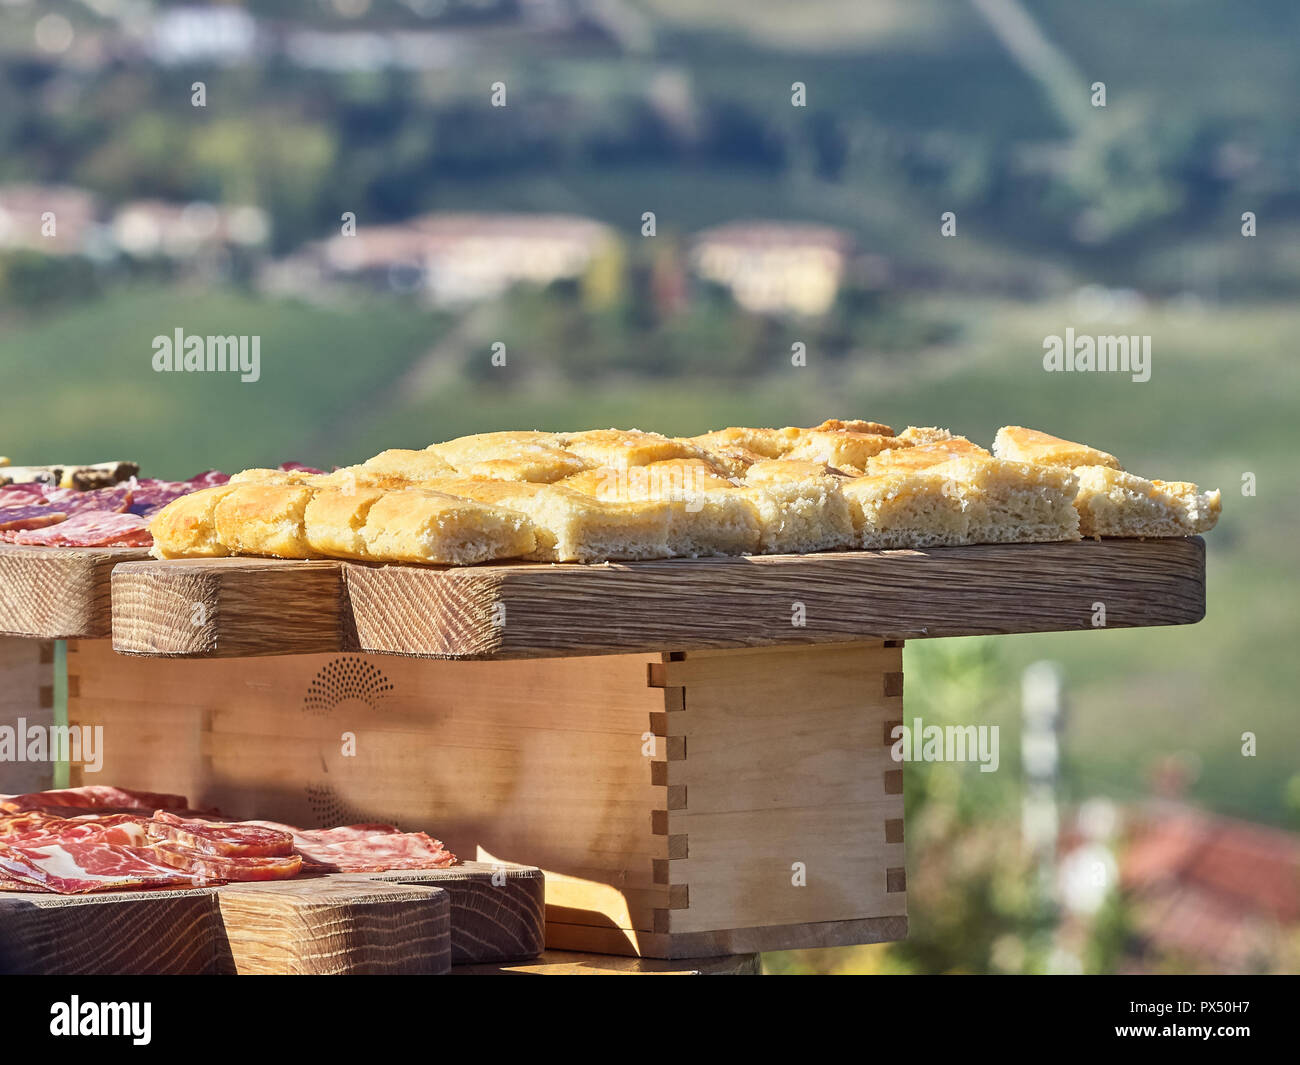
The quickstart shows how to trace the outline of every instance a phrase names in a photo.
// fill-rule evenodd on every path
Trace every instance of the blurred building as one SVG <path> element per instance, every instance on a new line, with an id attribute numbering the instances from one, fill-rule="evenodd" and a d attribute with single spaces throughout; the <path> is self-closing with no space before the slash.
<path id="1" fill-rule="evenodd" d="M 263 245 L 269 236 L 269 224 L 265 211 L 253 206 L 221 206 L 201 201 L 184 204 L 158 200 L 137 200 L 123 204 L 114 214 L 111 225 L 113 239 L 119 251 L 137 258 L 162 258 L 182 260 L 228 248 L 253 248 Z"/>
<path id="2" fill-rule="evenodd" d="M 1139 971 L 1158 968 L 1158 959 L 1187 963 L 1189 968 L 1231 973 L 1285 971 L 1296 963 L 1300 945 L 1300 835 L 1243 821 L 1217 817 L 1179 803 L 1157 802 L 1132 813 L 1120 865 L 1121 884 L 1142 949 Z"/>
<path id="3" fill-rule="evenodd" d="M 741 306 L 755 313 L 813 315 L 823 314 L 831 308 L 842 282 L 853 247 L 852 237 L 840 230 L 827 226 L 765 221 L 732 222 L 700 232 L 692 243 L 690 261 L 698 277 L 726 286 Z"/>
<path id="4" fill-rule="evenodd" d="M 97 203 L 93 194 L 83 189 L 64 185 L 13 184 L 0 186 L 0 249 L 27 249 L 54 255 L 82 254 L 88 251 L 97 234 Z"/>
<path id="5" fill-rule="evenodd" d="M 366 280 L 397 290 L 420 291 L 436 306 L 462 305 L 497 297 L 516 284 L 543 286 L 562 280 L 580 280 L 598 260 L 617 246 L 617 238 L 607 225 L 583 217 L 541 214 L 482 214 L 439 212 L 417 217 L 396 225 L 358 225 L 355 235 L 341 235 L 307 248 L 275 270 L 278 281 L 295 275 L 304 281 Z"/>

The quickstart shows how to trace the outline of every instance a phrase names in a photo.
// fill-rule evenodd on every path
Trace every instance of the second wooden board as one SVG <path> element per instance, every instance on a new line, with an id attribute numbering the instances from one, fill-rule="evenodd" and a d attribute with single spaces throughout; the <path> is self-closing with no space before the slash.
<path id="1" fill-rule="evenodd" d="M 132 563 L 118 567 L 112 577 L 114 648 L 122 653 L 193 657 L 224 657 L 356 650 L 455 659 L 499 659 L 842 642 L 854 639 L 892 639 L 1093 629 L 1097 602 L 1104 603 L 1110 628 L 1194 623 L 1204 615 L 1204 541 L 1194 538 L 993 545 L 923 550 L 673 560 L 620 564 L 522 564 L 453 568 L 251 559 Z"/>

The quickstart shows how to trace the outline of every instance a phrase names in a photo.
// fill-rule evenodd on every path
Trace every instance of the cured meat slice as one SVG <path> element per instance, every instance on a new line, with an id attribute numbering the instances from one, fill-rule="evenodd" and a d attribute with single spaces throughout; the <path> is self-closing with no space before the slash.
<path id="1" fill-rule="evenodd" d="M 147 832 L 148 820 L 138 815 L 118 814 L 103 817 L 81 818 L 73 819 L 47 816 L 44 822 L 26 832 L 5 837 L 4 841 L 24 848 L 56 843 L 87 842 L 144 847 L 150 843 Z"/>
<path id="2" fill-rule="evenodd" d="M 160 809 L 147 824 L 146 830 L 150 840 L 155 842 L 170 841 L 202 854 L 235 857 L 286 857 L 294 854 L 294 839 L 289 832 L 247 823 L 212 822 L 200 820 L 188 820 Z"/>
<path id="3" fill-rule="evenodd" d="M 245 882 L 287 879 L 299 873 L 303 867 L 303 858 L 296 854 L 274 857 L 238 857 L 200 853 L 175 842 L 157 842 L 150 849 L 158 861 L 205 879 Z"/>
<path id="4" fill-rule="evenodd" d="M 205 883 L 207 878 L 197 870 L 181 870 L 162 863 L 156 853 L 157 848 L 108 845 L 96 842 L 72 842 L 33 846 L 0 843 L 0 870 L 14 880 L 61 894 L 75 894 L 142 887 L 195 886 Z"/>
<path id="5" fill-rule="evenodd" d="M 132 480 L 120 485 L 84 491 L 68 488 L 51 489 L 46 492 L 46 499 L 51 505 L 72 515 L 86 511 L 96 511 L 106 513 L 125 513 L 132 503 L 136 482 Z"/>
<path id="6" fill-rule="evenodd" d="M 60 818 L 40 810 L 28 810 L 28 811 L 0 814 L 0 840 L 6 840 L 38 831 L 44 826 Z"/>
<path id="7" fill-rule="evenodd" d="M 111 513 L 96 511 L 83 511 L 52 527 L 21 532 L 14 537 L 14 543 L 33 545 L 87 547 L 124 546 L 146 547 L 152 545 L 152 537 L 148 530 L 148 523 L 138 515 Z"/>
<path id="8" fill-rule="evenodd" d="M 181 795 L 130 790 L 107 785 L 89 785 L 80 787 L 14 795 L 0 795 L 0 810 L 15 812 L 47 810 L 54 807 L 85 810 L 102 810 L 109 808 L 116 810 L 142 810 L 148 812 L 160 809 L 173 811 L 186 809 L 188 800 Z"/>
<path id="9" fill-rule="evenodd" d="M 296 841 L 299 853 L 314 867 L 324 871 L 347 872 L 377 872 L 398 869 L 444 868 L 456 863 L 456 857 L 446 850 L 442 842 L 421 833 L 393 833 L 331 843 L 316 843 L 309 841 Z"/>
<path id="10" fill-rule="evenodd" d="M 68 516 L 67 512 L 46 504 L 34 505 L 9 505 L 0 507 L 0 531 L 12 531 L 35 530 L 63 522 Z"/>
<path id="11" fill-rule="evenodd" d="M 396 826 L 380 823 L 340 826 L 327 829 L 312 829 L 306 830 L 275 822 L 260 820 L 240 822 L 289 833 L 296 844 L 300 842 L 305 845 L 334 843 L 366 839 L 376 836 L 395 834 L 399 834 L 400 830 Z"/>
<path id="12" fill-rule="evenodd" d="M 192 491 L 196 491 L 203 488 L 212 487 L 224 484 L 230 480 L 230 475 L 217 470 L 210 470 L 196 475 L 187 482 L 193 486 Z"/>

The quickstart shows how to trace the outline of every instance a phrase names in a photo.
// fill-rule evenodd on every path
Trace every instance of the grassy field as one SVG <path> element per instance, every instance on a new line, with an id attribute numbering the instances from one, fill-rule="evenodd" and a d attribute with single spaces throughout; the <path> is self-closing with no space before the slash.
<path id="1" fill-rule="evenodd" d="M 1192 628 L 1011 637 L 996 641 L 1003 681 L 997 713 L 1013 746 L 1018 714 L 1017 670 L 1038 657 L 1061 661 L 1069 683 L 1069 782 L 1076 794 L 1140 795 L 1148 767 L 1161 756 L 1184 753 L 1200 766 L 1191 795 L 1216 809 L 1300 825 L 1295 795 L 1300 729 L 1295 707 L 1296 577 L 1292 538 L 1300 513 L 1291 459 L 1297 442 L 1294 401 L 1300 373 L 1290 351 L 1300 312 L 1282 305 L 1177 313 L 1155 309 L 1122 326 L 1085 322 L 1072 306 L 945 302 L 944 311 L 961 319 L 963 340 L 952 348 L 887 358 L 866 353 L 832 372 L 811 351 L 808 369 L 790 369 L 785 352 L 774 352 L 770 375 L 738 382 L 711 375 L 707 350 L 687 380 L 609 380 L 583 385 L 515 381 L 509 369 L 476 384 L 448 369 L 426 391 L 394 391 L 394 381 L 444 337 L 446 321 L 406 305 L 382 304 L 352 311 L 325 311 L 228 293 L 203 294 L 187 289 L 141 289 L 68 312 L 47 323 L 9 328 L 0 345 L 8 386 L 0 396 L 4 451 L 17 462 L 138 457 L 152 473 L 179 477 L 210 466 L 232 469 L 291 457 L 324 465 L 351 462 L 385 447 L 424 445 L 462 433 L 509 427 L 568 428 L 633 425 L 686 434 L 731 423 L 811 423 L 829 416 L 865 416 L 900 424 L 940 422 L 987 444 L 998 425 L 1011 422 L 1049 428 L 1114 451 L 1139 474 L 1194 480 L 1224 489 L 1224 520 L 1209 537 L 1208 619 Z M 193 333 L 236 331 L 262 335 L 263 378 L 258 384 L 152 371 L 150 339 L 178 325 Z M 1118 375 L 1047 374 L 1041 368 L 1042 339 L 1069 325 L 1081 332 L 1151 334 L 1153 378 L 1141 385 Z M 1258 495 L 1244 498 L 1239 485 L 1248 470 L 1258 477 Z M 1258 736 L 1258 756 L 1242 758 L 1241 733 Z M 926 650 L 914 643 L 908 657 L 921 662 Z"/>

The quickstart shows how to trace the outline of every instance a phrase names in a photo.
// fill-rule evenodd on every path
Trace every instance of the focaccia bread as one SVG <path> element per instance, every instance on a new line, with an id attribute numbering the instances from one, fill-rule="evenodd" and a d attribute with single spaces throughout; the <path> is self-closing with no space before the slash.
<path id="1" fill-rule="evenodd" d="M 228 553 L 299 559 L 315 557 L 304 534 L 303 515 L 313 491 L 305 485 L 240 483 L 218 501 L 213 511 L 216 538 Z"/>
<path id="2" fill-rule="evenodd" d="M 997 433 L 993 447 L 994 454 L 1000 458 L 1047 465 L 1058 465 L 1072 468 L 1082 466 L 1102 466 L 1120 470 L 1124 469 L 1115 456 L 1086 445 L 1056 437 L 1043 432 L 1018 426 L 1003 426 Z"/>
<path id="3" fill-rule="evenodd" d="M 1149 481 L 1130 473 L 1101 465 L 1079 467 L 1074 470 L 1079 482 L 1075 503 L 1080 519 L 1080 533 L 1086 537 L 1159 537 L 1192 535 L 1213 529 L 1221 512 L 1221 496 L 1218 490 L 1201 492 L 1196 484 L 1185 482 Z"/>
<path id="4" fill-rule="evenodd" d="M 967 543 L 1053 542 L 1079 539 L 1079 523 L 1074 501 L 1078 481 L 1072 471 L 1065 467 L 1045 466 L 977 456 L 963 456 L 926 468 L 929 473 L 949 479 L 968 519 Z"/>
<path id="5" fill-rule="evenodd" d="M 533 523 L 536 541 L 526 557 L 536 561 L 575 562 L 669 558 L 670 506 L 664 502 L 625 503 L 606 502 L 555 484 L 539 484 L 517 481 L 495 481 L 478 478 L 454 478 L 429 483 L 439 491 L 518 511 Z"/>
<path id="6" fill-rule="evenodd" d="M 477 433 L 418 450 L 392 449 L 329 474 L 251 468 L 226 485 L 185 496 L 161 510 L 153 525 L 156 556 L 167 558 L 240 554 L 462 565 L 502 558 L 557 562 L 625 561 L 697 556 L 935 547 L 985 543 L 1067 541 L 1086 536 L 1185 536 L 1211 529 L 1221 510 L 1221 496 L 1186 482 L 1147 480 L 1123 471 L 1114 455 L 1018 425 L 1001 428 L 993 452 L 943 427 L 911 426 L 899 433 L 880 421 L 834 419 L 813 427 L 731 427 L 681 439 L 641 430 L 601 429 L 567 433 L 537 431 Z"/>
<path id="7" fill-rule="evenodd" d="M 217 536 L 214 514 L 217 504 L 235 489 L 235 484 L 226 484 L 204 489 L 178 498 L 159 511 L 149 526 L 155 543 L 150 553 L 159 558 L 186 558 L 222 557 L 231 554 Z"/>
<path id="8" fill-rule="evenodd" d="M 970 518 L 956 482 L 951 478 L 928 470 L 897 470 L 851 479 L 840 486 L 850 506 L 858 547 L 875 550 L 960 545 L 969 543 Z"/>
<path id="9" fill-rule="evenodd" d="M 806 553 L 850 547 L 854 544 L 855 534 L 850 507 L 841 490 L 844 477 L 831 474 L 822 463 L 777 459 L 761 461 L 750 468 L 745 479 L 746 492 L 758 511 L 761 530 L 759 549 L 761 553 Z"/>
<path id="10" fill-rule="evenodd" d="M 536 431 L 487 433 L 458 438 L 443 444 L 432 445 L 428 450 L 449 464 L 448 474 L 504 480 L 550 483 L 582 471 L 591 465 L 586 459 L 562 447 L 558 434 Z"/>
<path id="11" fill-rule="evenodd" d="M 606 468 L 592 469 L 559 482 L 561 486 L 607 502 L 632 503 L 657 502 L 664 504 L 670 512 L 668 550 L 673 557 L 749 554 L 759 550 L 760 522 L 757 508 L 744 492 L 706 461 L 694 458 L 665 460 L 624 469 Z"/>
<path id="12" fill-rule="evenodd" d="M 470 565 L 495 559 L 523 557 L 533 553 L 536 541 L 533 526 L 526 516 L 513 510 L 484 504 L 473 500 L 420 487 L 383 493 L 369 506 L 360 535 L 366 557 L 377 560 L 455 565 Z"/>

